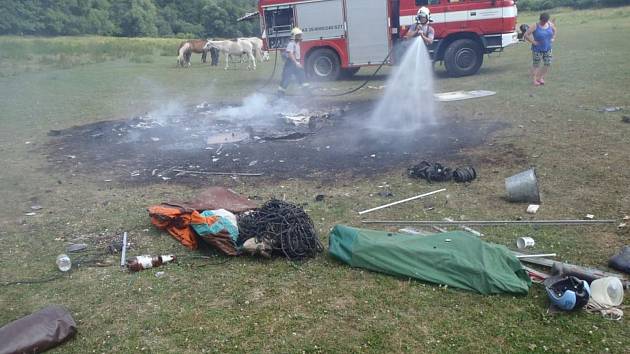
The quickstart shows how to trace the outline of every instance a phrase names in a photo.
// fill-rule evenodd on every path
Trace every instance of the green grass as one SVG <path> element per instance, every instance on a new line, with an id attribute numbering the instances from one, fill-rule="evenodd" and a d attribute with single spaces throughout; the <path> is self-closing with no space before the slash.
<path id="1" fill-rule="evenodd" d="M 310 262 L 294 265 L 282 260 L 232 259 L 221 265 L 222 256 L 208 262 L 191 258 L 160 269 L 167 274 L 158 279 L 151 270 L 133 276 L 116 268 L 80 268 L 67 277 L 51 283 L 0 287 L 0 325 L 54 303 L 69 307 L 78 323 L 79 336 L 53 352 L 377 352 L 604 352 L 627 352 L 630 328 L 625 321 L 615 323 L 587 313 L 547 316 L 547 300 L 541 287 L 534 284 L 528 297 L 483 296 L 349 268 L 324 255 Z M 4 37 L 0 39 L 0 107 L 1 199 L 5 206 L 0 217 L 0 281 L 41 277 L 55 272 L 54 259 L 72 239 L 84 240 L 91 245 L 103 244 L 121 230 L 129 231 L 134 247 L 130 254 L 189 253 L 168 236 L 151 228 L 145 207 L 168 199 L 191 196 L 196 189 L 169 183 L 139 186 L 102 182 L 116 170 L 89 176 L 51 168 L 42 150 L 49 130 L 142 114 L 176 100 L 188 105 L 206 101 L 239 101 L 268 77 L 273 62 L 263 64 L 258 72 L 226 71 L 200 64 L 196 54 L 191 69 L 176 69 L 174 53 L 179 40 L 84 38 L 28 38 Z M 442 119 L 509 123 L 508 127 L 492 135 L 479 147 L 463 150 L 451 158 L 451 163 L 474 163 L 481 177 L 470 185 L 447 184 L 448 204 L 445 194 L 434 197 L 435 210 L 424 212 L 419 202 L 386 209 L 372 216 L 380 218 L 440 219 L 444 217 L 496 219 L 528 218 L 524 205 L 503 202 L 503 178 L 534 165 L 538 170 L 544 202 L 536 218 L 581 218 L 589 212 L 600 218 L 619 218 L 630 213 L 628 149 L 630 125 L 621 122 L 630 101 L 627 85 L 630 79 L 629 7 L 603 10 L 576 11 L 561 9 L 553 13 L 559 28 L 552 69 L 546 87 L 532 88 L 527 77 L 531 51 L 524 44 L 487 58 L 478 76 L 456 79 L 444 78 L 438 65 L 437 91 L 484 89 L 498 91 L 496 96 L 441 105 Z M 211 178 L 203 185 L 224 184 L 246 195 L 274 196 L 305 203 L 325 244 L 328 230 L 336 223 L 360 224 L 355 211 L 391 201 L 374 195 L 385 181 L 398 199 L 437 187 L 409 180 L 397 169 L 369 178 L 340 177 L 332 181 L 286 179 L 272 183 L 246 179 Z M 614 227 L 550 228 L 493 228 L 484 229 L 489 241 L 512 246 L 518 236 L 529 235 L 537 239 L 536 251 L 553 252 L 573 263 L 605 267 L 608 258 L 630 240 L 628 231 L 616 231 Z M 380 91 L 368 89 L 340 100 L 378 99 Z M 319 84 L 323 87 L 352 88 L 361 80 Z M 623 106 L 621 113 L 598 113 L 602 106 Z M 45 207 L 34 217 L 23 216 L 34 203 Z M 519 22 L 534 23 L 536 14 L 524 13 Z M 328 196 L 323 204 L 313 202 L 314 195 L 323 193 Z M 363 69 L 358 77 L 367 77 L 372 69 Z M 9 55 L 6 48 L 19 48 Z"/>

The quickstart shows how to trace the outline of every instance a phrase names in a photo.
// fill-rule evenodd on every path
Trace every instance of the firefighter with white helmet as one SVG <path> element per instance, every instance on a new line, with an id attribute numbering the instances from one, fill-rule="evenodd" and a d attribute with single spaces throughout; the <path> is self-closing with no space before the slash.
<path id="1" fill-rule="evenodd" d="M 426 7 L 423 6 L 418 10 L 416 18 L 416 23 L 412 24 L 409 29 L 405 37 L 407 39 L 418 37 L 422 38 L 422 39 L 427 46 L 432 44 L 434 39 L 435 33 L 434 29 L 429 25 L 430 22 L 434 22 L 430 19 L 430 10 Z"/>
<path id="2" fill-rule="evenodd" d="M 291 30 L 291 39 L 288 43 L 287 46 L 282 55 L 285 60 L 285 64 L 283 69 L 281 83 L 278 89 L 278 94 L 284 94 L 289 84 L 292 77 L 295 76 L 296 80 L 300 83 L 303 88 L 308 87 L 308 83 L 305 82 L 305 75 L 303 67 L 300 61 L 301 57 L 300 43 L 302 39 L 303 32 L 300 28 L 296 27 Z"/>

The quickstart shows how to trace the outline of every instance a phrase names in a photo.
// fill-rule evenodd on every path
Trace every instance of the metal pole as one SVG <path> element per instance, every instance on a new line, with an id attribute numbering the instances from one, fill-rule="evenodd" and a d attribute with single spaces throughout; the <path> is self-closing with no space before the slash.
<path id="1" fill-rule="evenodd" d="M 121 267 L 124 267 L 126 263 L 126 253 L 127 241 L 128 233 L 126 232 L 124 232 L 123 237 L 123 242 L 121 252 L 121 264 L 120 262 Z"/>
<path id="2" fill-rule="evenodd" d="M 555 253 L 551 253 L 547 254 L 531 254 L 515 255 L 517 259 L 526 258 L 536 258 L 551 257 L 555 257 L 558 255 Z"/>
<path id="3" fill-rule="evenodd" d="M 485 236 L 484 234 L 467 226 L 463 225 L 460 225 L 460 228 L 476 236 L 481 237 Z M 444 218 L 444 221 L 453 222 L 454 220 L 450 218 Z"/>
<path id="4" fill-rule="evenodd" d="M 452 221 L 416 221 L 394 220 L 363 220 L 362 223 L 367 224 L 394 225 L 408 225 L 449 226 L 469 225 L 486 226 L 522 225 L 578 225 L 601 224 L 615 224 L 617 220 L 608 219 L 606 220 L 536 220 L 526 221 L 522 220 L 516 221 Z"/>
<path id="5" fill-rule="evenodd" d="M 376 207 L 371 209 L 365 210 L 359 212 L 359 215 L 361 215 L 374 211 L 386 208 L 395 205 L 422 198 L 428 196 L 441 192 L 446 191 L 446 189 L 441 189 L 439 190 L 438 190 L 423 194 L 409 198 L 384 205 Z"/>

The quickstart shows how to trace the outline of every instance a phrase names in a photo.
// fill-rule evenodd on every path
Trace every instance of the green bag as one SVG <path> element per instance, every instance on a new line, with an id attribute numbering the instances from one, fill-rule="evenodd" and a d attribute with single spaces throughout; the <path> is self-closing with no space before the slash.
<path id="1" fill-rule="evenodd" d="M 477 237 L 465 232 L 459 231 L 423 236 L 419 236 L 355 228 L 336 224 L 329 236 L 329 254 L 353 267 L 363 268 L 396 276 L 407 277 L 438 284 L 442 284 L 483 294 L 492 294 L 507 293 L 523 295 L 527 294 L 532 282 L 522 267 L 520 261 L 504 246 L 484 242 Z"/>

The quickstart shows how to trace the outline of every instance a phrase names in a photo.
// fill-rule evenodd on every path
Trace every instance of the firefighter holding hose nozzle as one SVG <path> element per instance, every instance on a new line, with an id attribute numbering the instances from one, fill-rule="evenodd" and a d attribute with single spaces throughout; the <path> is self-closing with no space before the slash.
<path id="1" fill-rule="evenodd" d="M 430 10 L 426 7 L 423 6 L 418 10 L 416 18 L 416 23 L 412 24 L 409 29 L 405 36 L 405 39 L 409 39 L 413 38 L 418 37 L 422 38 L 423 42 L 428 46 L 432 44 L 434 39 L 435 32 L 433 28 L 429 25 L 430 22 L 434 22 L 430 19 Z"/>

